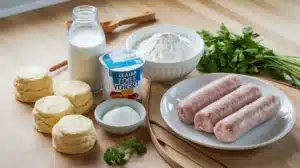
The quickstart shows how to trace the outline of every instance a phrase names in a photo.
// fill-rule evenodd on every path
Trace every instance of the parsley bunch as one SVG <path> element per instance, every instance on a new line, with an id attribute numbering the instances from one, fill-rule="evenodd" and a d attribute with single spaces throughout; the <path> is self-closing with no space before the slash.
<path id="1" fill-rule="evenodd" d="M 123 165 L 127 163 L 127 162 L 134 153 L 136 153 L 139 155 L 146 153 L 146 148 L 144 144 L 140 142 L 137 141 L 135 137 L 132 137 L 121 141 L 119 145 L 116 147 L 108 148 L 104 154 L 104 160 L 105 160 L 107 164 L 112 165 L 112 164 Z"/>
<path id="2" fill-rule="evenodd" d="M 259 35 L 253 31 L 251 27 L 247 27 L 242 29 L 242 35 L 238 35 L 231 32 L 228 29 L 224 24 L 221 23 L 220 30 L 215 33 L 210 32 L 206 30 L 203 30 L 197 33 L 202 36 L 205 42 L 205 51 L 203 56 L 198 64 L 197 68 L 198 70 L 211 73 L 212 72 L 222 72 L 246 74 L 254 75 L 262 72 L 266 73 L 270 75 L 274 78 L 278 80 L 287 80 L 290 84 L 300 86 L 300 57 L 294 56 L 285 56 L 276 54 L 270 49 L 262 45 L 258 39 Z"/>

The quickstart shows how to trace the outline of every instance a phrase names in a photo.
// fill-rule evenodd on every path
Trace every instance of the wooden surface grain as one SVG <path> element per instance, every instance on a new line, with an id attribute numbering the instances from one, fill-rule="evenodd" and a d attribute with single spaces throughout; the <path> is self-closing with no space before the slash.
<path id="1" fill-rule="evenodd" d="M 0 135 L 0 167 L 41 167 L 45 168 L 60 167 L 109 167 L 101 160 L 104 148 L 113 144 L 120 140 L 120 136 L 113 136 L 105 132 L 97 125 L 98 136 L 101 140 L 92 152 L 82 156 L 72 156 L 59 154 L 52 149 L 50 137 L 36 132 L 32 126 L 31 105 L 19 103 L 14 98 L 12 82 L 18 68 L 23 65 L 39 65 L 47 67 L 65 59 L 67 55 L 68 40 L 67 33 L 64 28 L 65 21 L 71 19 L 71 9 L 77 5 L 88 4 L 95 5 L 99 10 L 99 17 L 101 21 L 112 20 L 117 20 L 149 10 L 155 11 L 158 20 L 155 24 L 163 23 L 178 24 L 195 30 L 204 29 L 216 30 L 222 21 L 235 32 L 239 32 L 243 26 L 252 26 L 254 30 L 261 34 L 266 45 L 281 53 L 296 55 L 300 53 L 300 40 L 298 34 L 300 27 L 299 11 L 300 1 L 294 0 L 220 0 L 99 0 L 73 0 L 73 1 L 1 19 L 0 20 L 0 61 L 1 69 L 0 74 L 1 92 L 0 96 L 1 108 L 0 126 L 2 131 Z M 141 158 L 134 158 L 126 167 L 170 167 L 159 155 L 152 144 L 146 128 L 142 128 L 134 133 L 147 143 L 148 153 Z M 112 34 L 106 35 L 109 49 L 125 46 L 125 39 L 129 34 L 142 27 L 153 23 L 139 25 L 130 25 L 119 28 Z M 97 102 L 102 101 L 96 95 Z M 294 131 L 293 136 L 300 136 Z M 299 156 L 299 150 L 294 152 Z M 296 142 L 291 139 L 291 143 Z M 281 159 L 290 159 L 286 157 Z"/>

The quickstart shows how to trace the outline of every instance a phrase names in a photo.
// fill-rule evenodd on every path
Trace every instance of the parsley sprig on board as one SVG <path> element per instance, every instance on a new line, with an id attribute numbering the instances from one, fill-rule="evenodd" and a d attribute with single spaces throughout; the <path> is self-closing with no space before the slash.
<path id="1" fill-rule="evenodd" d="M 242 29 L 242 35 L 238 35 L 231 32 L 229 30 L 224 24 L 221 23 L 220 30 L 214 33 L 206 30 L 203 30 L 197 33 L 201 35 L 205 42 L 205 52 L 199 63 L 197 67 L 198 70 L 211 73 L 212 72 L 224 72 L 246 74 L 254 75 L 262 72 L 266 73 L 270 75 L 275 79 L 280 80 L 286 80 L 293 85 L 300 86 L 300 57 L 294 56 L 288 56 L 275 54 L 273 50 L 269 49 L 261 44 L 258 38 L 260 35 L 254 32 L 251 27 L 247 27 Z"/>
<path id="2" fill-rule="evenodd" d="M 144 144 L 140 142 L 137 141 L 135 137 L 132 137 L 121 141 L 119 145 L 115 147 L 109 148 L 105 151 L 104 156 L 104 160 L 105 160 L 107 164 L 112 165 L 112 164 L 123 165 L 127 163 L 127 162 L 134 153 L 136 153 L 139 155 L 146 153 L 146 148 Z"/>

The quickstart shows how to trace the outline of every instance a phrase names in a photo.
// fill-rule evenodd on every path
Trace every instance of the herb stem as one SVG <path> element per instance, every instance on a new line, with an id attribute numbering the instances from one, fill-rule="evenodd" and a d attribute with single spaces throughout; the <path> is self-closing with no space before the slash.
<path id="1" fill-rule="evenodd" d="M 251 27 L 247 27 L 242 30 L 242 34 L 240 35 L 230 32 L 228 28 L 223 24 L 221 24 L 220 29 L 215 33 L 205 30 L 196 32 L 201 35 L 206 43 L 205 52 L 200 61 L 196 69 L 206 72 L 225 72 L 249 74 L 257 74 L 261 71 L 265 72 L 277 79 L 286 79 L 291 83 L 295 85 L 300 86 L 300 57 L 287 55 L 279 55 L 274 52 L 261 44 L 261 41 L 258 34 L 253 31 Z"/>

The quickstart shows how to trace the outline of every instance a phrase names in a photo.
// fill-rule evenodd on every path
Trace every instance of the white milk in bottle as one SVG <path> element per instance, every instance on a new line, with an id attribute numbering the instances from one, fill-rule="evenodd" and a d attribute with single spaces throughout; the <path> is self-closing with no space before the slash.
<path id="1" fill-rule="evenodd" d="M 102 70 L 101 65 L 98 60 L 100 56 L 106 53 L 106 43 L 105 36 L 103 30 L 99 24 L 97 16 L 98 11 L 96 7 L 91 6 L 83 5 L 85 6 L 80 6 L 73 9 L 73 22 L 70 28 L 69 33 L 69 46 L 68 67 L 69 75 L 72 80 L 80 80 L 85 82 L 89 84 L 93 91 L 96 91 L 102 89 L 102 85 L 101 72 Z"/>

